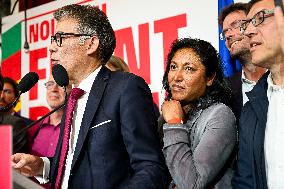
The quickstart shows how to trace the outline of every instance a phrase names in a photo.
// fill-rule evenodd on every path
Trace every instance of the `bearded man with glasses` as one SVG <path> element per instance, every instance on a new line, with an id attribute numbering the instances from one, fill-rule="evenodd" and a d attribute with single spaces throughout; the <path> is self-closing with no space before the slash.
<path id="1" fill-rule="evenodd" d="M 233 181 L 233 187 L 242 189 L 251 188 L 257 189 L 262 188 L 283 188 L 284 184 L 284 148 L 282 147 L 284 142 L 284 118 L 283 114 L 284 110 L 284 56 L 281 49 L 281 44 L 274 13 L 275 6 L 273 0 L 254 0 L 249 2 L 246 21 L 242 23 L 241 28 L 242 33 L 248 37 L 250 42 L 250 50 L 253 64 L 268 69 L 268 71 L 262 77 L 251 92 L 247 93 L 249 100 L 244 106 L 240 120 L 239 145 L 237 168 Z"/>
<path id="2" fill-rule="evenodd" d="M 266 69 L 259 67 L 253 65 L 251 61 L 251 55 L 249 49 L 249 38 L 241 33 L 240 30 L 241 25 L 246 18 L 246 3 L 233 3 L 223 9 L 219 15 L 218 20 L 223 32 L 220 37 L 223 40 L 225 40 L 225 44 L 228 49 L 230 53 L 231 58 L 239 60 L 242 66 L 242 70 L 234 74 L 228 78 L 230 82 L 233 94 L 233 101 L 232 108 L 238 122 L 240 116 L 241 110 L 243 106 L 248 100 L 246 93 L 247 92 L 252 90 L 256 83 L 263 74 Z"/>

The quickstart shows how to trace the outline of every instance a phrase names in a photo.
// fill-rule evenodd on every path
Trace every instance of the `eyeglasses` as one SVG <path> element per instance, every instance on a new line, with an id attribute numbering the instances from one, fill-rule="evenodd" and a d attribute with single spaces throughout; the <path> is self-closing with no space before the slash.
<path id="1" fill-rule="evenodd" d="M 83 36 L 86 38 L 84 39 L 91 38 L 93 35 L 86 34 L 72 33 L 56 32 L 58 33 L 55 33 L 55 35 L 51 36 L 51 42 L 52 44 L 55 40 L 55 42 L 59 48 L 60 47 L 62 46 L 62 39 L 69 35 L 70 36 L 79 37 Z"/>
<path id="2" fill-rule="evenodd" d="M 235 30 L 240 30 L 240 28 L 243 22 L 245 22 L 245 20 L 237 20 L 233 22 L 230 24 L 230 27 L 222 31 L 222 33 L 220 33 L 220 40 L 224 40 L 228 37 L 226 37 L 228 33 L 228 32 L 237 31 Z"/>
<path id="3" fill-rule="evenodd" d="M 54 81 L 49 81 L 45 83 L 44 84 L 46 88 L 46 89 L 50 90 L 51 89 L 56 85 L 58 84 Z"/>
<path id="4" fill-rule="evenodd" d="M 247 20 L 241 24 L 240 30 L 242 34 L 244 33 L 247 28 L 249 24 L 249 22 L 250 24 L 251 22 L 254 27 L 260 26 L 259 25 L 264 22 L 265 18 L 267 18 L 273 16 L 274 16 L 274 10 L 262 10 L 260 11 L 253 16 L 252 18 Z"/>

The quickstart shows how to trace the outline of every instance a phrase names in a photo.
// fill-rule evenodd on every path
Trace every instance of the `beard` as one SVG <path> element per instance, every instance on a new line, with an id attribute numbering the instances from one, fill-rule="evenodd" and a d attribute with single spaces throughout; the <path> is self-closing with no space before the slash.
<path id="1" fill-rule="evenodd" d="M 236 50 L 236 51 L 231 53 L 230 56 L 231 54 L 231 58 L 236 59 L 242 60 L 243 59 L 248 58 L 246 57 L 250 56 L 250 50 L 248 49 L 238 49 L 240 50 Z"/>

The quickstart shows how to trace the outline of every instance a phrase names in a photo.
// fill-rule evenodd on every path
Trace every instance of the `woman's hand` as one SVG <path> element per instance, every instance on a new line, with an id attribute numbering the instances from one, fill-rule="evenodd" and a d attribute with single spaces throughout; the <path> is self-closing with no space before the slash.
<path id="1" fill-rule="evenodd" d="M 179 101 L 173 100 L 168 100 L 170 101 L 165 101 L 162 105 L 162 113 L 164 120 L 168 123 L 172 121 L 170 120 L 183 120 L 184 116 L 182 107 Z"/>

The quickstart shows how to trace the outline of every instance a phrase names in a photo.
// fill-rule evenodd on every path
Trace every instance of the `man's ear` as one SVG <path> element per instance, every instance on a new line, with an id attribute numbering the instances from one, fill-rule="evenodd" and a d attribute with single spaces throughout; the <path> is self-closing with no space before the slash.
<path id="1" fill-rule="evenodd" d="M 208 87 L 212 85 L 216 76 L 216 74 L 215 72 L 212 76 L 207 78 L 207 83 L 206 84 Z"/>
<path id="2" fill-rule="evenodd" d="M 93 36 L 89 42 L 87 50 L 87 54 L 89 55 L 95 53 L 99 45 L 99 39 L 97 37 Z"/>

